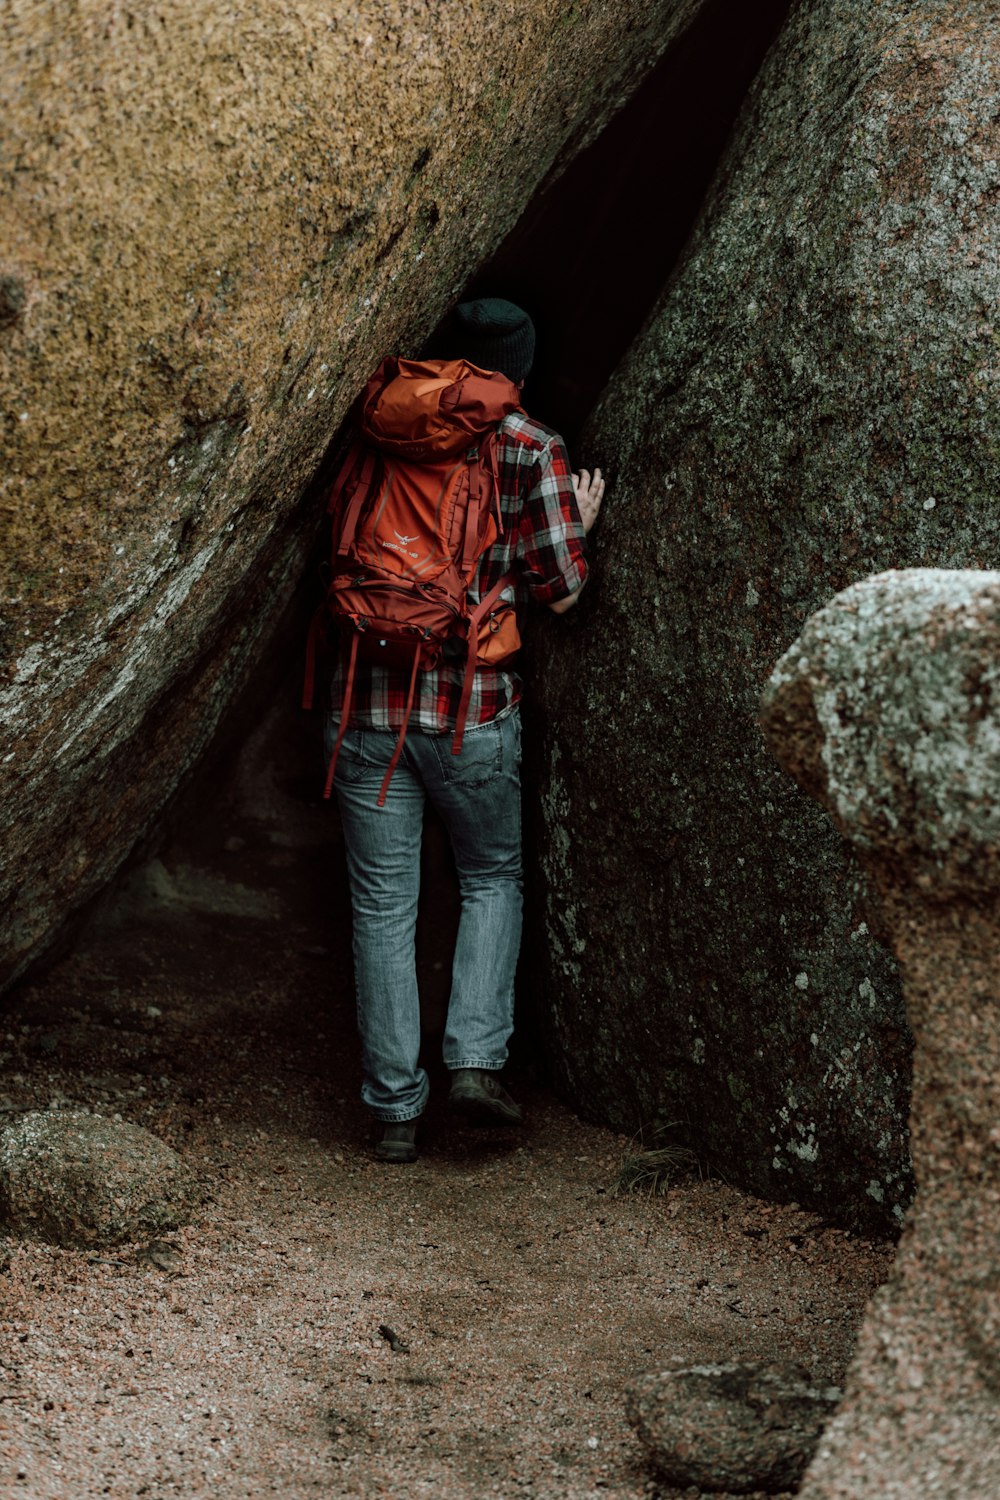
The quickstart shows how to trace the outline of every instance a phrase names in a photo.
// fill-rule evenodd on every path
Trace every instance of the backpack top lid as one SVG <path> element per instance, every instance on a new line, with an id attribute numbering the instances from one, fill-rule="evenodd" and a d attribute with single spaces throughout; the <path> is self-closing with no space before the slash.
<path id="1" fill-rule="evenodd" d="M 392 357 L 385 359 L 370 380 L 362 398 L 361 437 L 382 451 L 412 460 L 428 462 L 451 457 L 479 443 L 508 414 L 521 408 L 519 390 L 504 374 L 483 370 L 462 359 L 417 361 Z"/>

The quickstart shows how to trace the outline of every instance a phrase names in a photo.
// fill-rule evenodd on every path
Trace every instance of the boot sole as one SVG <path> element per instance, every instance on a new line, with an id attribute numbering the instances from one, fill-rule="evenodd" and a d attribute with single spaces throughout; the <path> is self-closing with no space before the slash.
<path id="1" fill-rule="evenodd" d="M 509 1125 L 520 1125 L 523 1121 L 523 1113 L 517 1106 L 512 1109 L 501 1102 L 476 1094 L 452 1094 L 449 1101 L 452 1108 L 471 1123 L 486 1126 Z"/>
<path id="2" fill-rule="evenodd" d="M 387 1145 L 379 1142 L 374 1149 L 375 1156 L 380 1161 L 398 1164 L 407 1164 L 415 1162 L 419 1156 L 414 1146 L 400 1145 Z"/>

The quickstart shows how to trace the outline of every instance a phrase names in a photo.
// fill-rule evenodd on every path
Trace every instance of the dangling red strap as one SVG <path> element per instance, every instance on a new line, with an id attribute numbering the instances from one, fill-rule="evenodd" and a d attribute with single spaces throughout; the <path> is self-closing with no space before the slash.
<path id="1" fill-rule="evenodd" d="M 467 645 L 467 660 L 452 746 L 452 754 L 457 756 L 461 751 L 467 714 L 473 686 L 476 663 L 476 641 L 472 634 L 470 625 L 470 633 Z"/>
<path id="2" fill-rule="evenodd" d="M 324 602 L 315 611 L 308 631 L 306 647 L 306 658 L 301 707 L 305 709 L 311 709 L 314 701 L 316 663 L 319 639 L 323 629 L 327 610 Z"/>
<path id="3" fill-rule="evenodd" d="M 514 582 L 515 576 L 512 572 L 502 576 L 470 615 L 468 621 L 467 652 L 466 665 L 452 746 L 452 755 L 458 755 L 461 751 L 477 661 L 478 634 L 480 625 L 500 596 L 504 589 Z"/>
<path id="4" fill-rule="evenodd" d="M 326 800 L 330 798 L 333 786 L 335 769 L 340 750 L 349 722 L 355 676 L 359 637 L 359 632 L 353 632 L 346 679 L 342 703 L 339 730 L 328 767 L 323 796 Z"/>
<path id="5" fill-rule="evenodd" d="M 408 693 L 403 720 L 398 740 L 383 781 L 377 800 L 377 806 L 384 807 L 389 785 L 403 750 L 414 697 L 420 651 L 418 646 L 415 648 Z"/>

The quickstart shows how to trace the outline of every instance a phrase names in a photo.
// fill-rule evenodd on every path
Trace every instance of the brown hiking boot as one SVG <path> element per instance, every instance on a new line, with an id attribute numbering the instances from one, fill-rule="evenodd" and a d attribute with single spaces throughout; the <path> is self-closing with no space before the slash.
<path id="1" fill-rule="evenodd" d="M 453 1071 L 449 1100 L 452 1107 L 475 1123 L 483 1125 L 515 1125 L 523 1122 L 523 1112 L 501 1085 L 493 1071 L 478 1069 L 458 1069 Z"/>
<path id="2" fill-rule="evenodd" d="M 415 1142 L 417 1122 L 415 1119 L 401 1122 L 380 1122 L 378 1139 L 374 1149 L 376 1158 L 382 1161 L 397 1163 L 411 1163 L 417 1160 L 417 1151 Z"/>

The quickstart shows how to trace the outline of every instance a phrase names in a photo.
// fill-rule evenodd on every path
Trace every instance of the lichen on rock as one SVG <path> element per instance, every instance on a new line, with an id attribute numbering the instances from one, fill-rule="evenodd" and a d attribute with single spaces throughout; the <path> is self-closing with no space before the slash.
<path id="1" fill-rule="evenodd" d="M 841 831 L 870 856 L 892 861 L 896 877 L 941 893 L 995 886 L 1000 834 L 1000 728 L 993 709 L 1000 700 L 1000 669 L 995 648 L 1000 612 L 1000 573 L 914 568 L 877 575 L 848 589 L 815 615 L 772 673 L 763 700 L 770 742 L 781 760 L 827 807 Z"/>
<path id="2" fill-rule="evenodd" d="M 171 1230 L 188 1221 L 196 1201 L 197 1185 L 193 1173 L 171 1148 L 140 1126 L 76 1110 L 31 1111 L 8 1124 L 0 1136 L 0 1224 L 13 1233 L 65 1246 L 89 1247 L 108 1246 Z"/>

